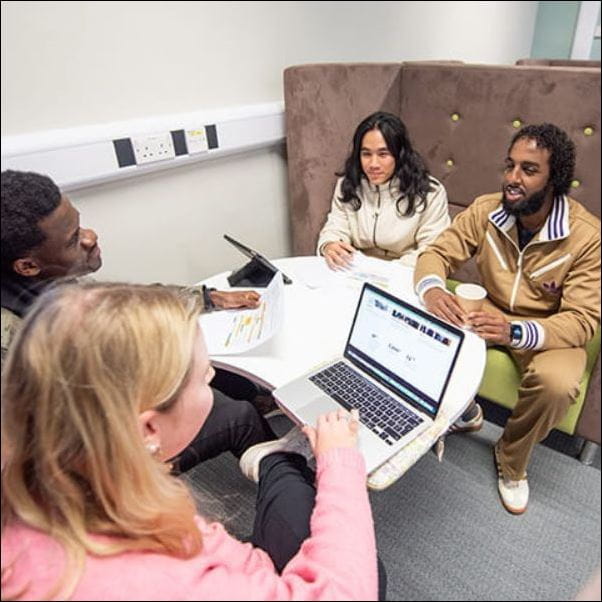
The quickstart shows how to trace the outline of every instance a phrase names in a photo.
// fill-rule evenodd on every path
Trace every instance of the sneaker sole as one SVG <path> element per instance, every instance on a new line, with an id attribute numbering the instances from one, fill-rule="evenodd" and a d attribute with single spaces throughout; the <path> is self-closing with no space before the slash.
<path id="1" fill-rule="evenodd" d="M 283 411 L 279 408 L 277 408 L 270 411 L 263 415 L 265 417 L 264 418 L 268 419 L 277 416 L 283 416 L 285 415 Z"/>
<path id="2" fill-rule="evenodd" d="M 511 506 L 507 505 L 500 491 L 498 485 L 498 495 L 503 506 L 508 512 L 514 515 L 520 515 L 527 511 L 527 507 L 521 508 L 515 508 Z M 494 464 L 498 477 L 498 481 L 503 478 L 503 474 L 499 460 L 497 456 L 497 449 L 494 444 L 493 450 L 493 454 Z"/>
<path id="3" fill-rule="evenodd" d="M 286 444 L 293 435 L 294 428 L 281 438 L 266 441 L 257 444 L 247 449 L 242 455 L 239 460 L 239 466 L 241 471 L 245 477 L 257 483 L 259 482 L 260 462 L 269 454 L 278 452 L 289 453 L 297 453 L 297 452 L 286 449 Z M 255 456 L 261 455 L 260 461 L 252 460 L 247 459 L 251 456 Z M 251 464 L 251 468 L 247 469 L 248 464 Z M 274 450 L 262 453 L 266 450 Z"/>
<path id="4" fill-rule="evenodd" d="M 274 444 L 280 440 L 276 439 L 263 442 L 255 445 L 249 448 L 244 452 L 239 460 L 239 466 L 241 471 L 246 478 L 256 483 L 259 481 L 259 466 L 262 459 L 266 457 L 269 453 L 263 454 L 261 459 L 257 462 L 248 460 L 249 456 L 259 455 L 260 451 L 273 448 L 279 448 Z M 251 467 L 247 470 L 245 466 L 251 462 Z M 252 453 L 248 454 L 248 453 L 251 449 Z"/>
<path id="5" fill-rule="evenodd" d="M 478 422 L 469 426 L 463 427 L 457 427 L 452 424 L 447 432 L 450 434 L 474 432 L 481 430 L 483 426 L 484 421 L 484 417 L 482 409 L 479 404 L 479 415 L 478 413 L 479 420 Z"/>
<path id="6" fill-rule="evenodd" d="M 452 434 L 461 433 L 476 432 L 482 429 L 483 425 L 483 421 L 479 424 L 477 424 L 466 427 L 455 427 L 452 425 L 447 433 Z"/>

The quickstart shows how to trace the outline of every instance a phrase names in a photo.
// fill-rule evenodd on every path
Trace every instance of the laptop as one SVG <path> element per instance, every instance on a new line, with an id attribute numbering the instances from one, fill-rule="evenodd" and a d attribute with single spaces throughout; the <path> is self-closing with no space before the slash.
<path id="1" fill-rule="evenodd" d="M 287 415 L 300 424 L 315 424 L 319 415 L 342 407 L 348 410 L 357 408 L 360 414 L 359 447 L 365 458 L 367 473 L 371 473 L 424 431 L 434 422 L 441 405 L 464 339 L 463 331 L 408 303 L 366 282 L 362 289 L 343 356 L 319 367 L 275 390 L 273 394 Z"/>

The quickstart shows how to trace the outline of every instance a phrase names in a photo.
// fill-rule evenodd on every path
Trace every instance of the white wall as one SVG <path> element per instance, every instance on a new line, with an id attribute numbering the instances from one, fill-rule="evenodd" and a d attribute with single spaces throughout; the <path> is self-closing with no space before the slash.
<path id="1" fill-rule="evenodd" d="M 538 2 L 18 2 L 2 2 L 2 135 L 230 106 L 282 100 L 282 70 L 289 65 L 315 62 L 450 59 L 488 63 L 510 63 L 529 56 Z M 96 228 L 102 240 L 104 264 L 99 277 L 142 281 L 193 282 L 214 272 L 240 266 L 244 259 L 220 239 L 226 231 L 273 257 L 290 253 L 285 162 L 279 152 L 266 151 L 197 164 L 72 193 L 71 197 L 82 213 L 82 223 Z"/>

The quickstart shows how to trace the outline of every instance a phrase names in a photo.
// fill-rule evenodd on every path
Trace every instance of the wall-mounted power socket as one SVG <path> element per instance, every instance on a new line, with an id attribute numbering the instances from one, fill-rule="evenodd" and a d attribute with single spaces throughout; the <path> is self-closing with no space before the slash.
<path id="1" fill-rule="evenodd" d="M 189 155 L 201 152 L 206 152 L 208 149 L 208 142 L 204 126 L 196 129 L 186 130 L 185 133 L 186 143 Z"/>
<path id="2" fill-rule="evenodd" d="M 160 161 L 175 158 L 175 152 L 172 139 L 171 134 L 168 132 L 135 137 L 131 139 L 137 165 Z"/>

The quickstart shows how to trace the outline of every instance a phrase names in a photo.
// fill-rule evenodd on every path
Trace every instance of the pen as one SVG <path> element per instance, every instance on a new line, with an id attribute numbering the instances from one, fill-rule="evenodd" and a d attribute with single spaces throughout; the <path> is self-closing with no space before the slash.
<path id="1" fill-rule="evenodd" d="M 230 331 L 225 342 L 225 346 L 226 348 L 229 344 L 233 335 L 235 328 L 235 326 L 239 316 L 235 316 L 233 320 L 232 326 Z"/>

